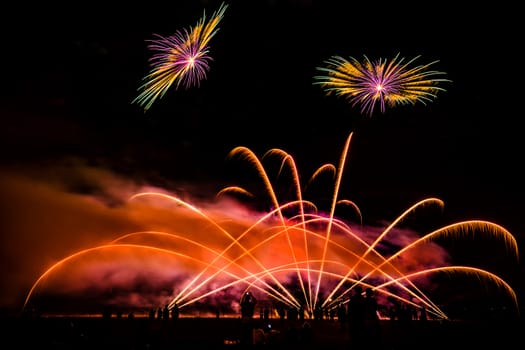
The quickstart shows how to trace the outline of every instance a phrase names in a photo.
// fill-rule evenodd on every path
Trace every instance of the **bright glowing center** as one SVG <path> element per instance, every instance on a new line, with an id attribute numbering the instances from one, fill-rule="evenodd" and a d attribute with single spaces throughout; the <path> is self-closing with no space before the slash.
<path id="1" fill-rule="evenodd" d="M 376 90 L 377 92 L 381 92 L 383 88 L 383 85 L 381 84 L 377 84 L 376 86 Z"/>

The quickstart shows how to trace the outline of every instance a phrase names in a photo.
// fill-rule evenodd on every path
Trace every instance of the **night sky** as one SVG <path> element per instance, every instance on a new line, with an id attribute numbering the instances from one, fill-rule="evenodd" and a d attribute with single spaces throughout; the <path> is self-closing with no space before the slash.
<path id="1" fill-rule="evenodd" d="M 359 206 L 367 224 L 390 222 L 417 201 L 433 196 L 445 201 L 444 211 L 426 218 L 432 228 L 473 218 L 495 222 L 510 231 L 524 250 L 525 226 L 521 218 L 525 191 L 523 183 L 520 90 L 515 88 L 521 70 L 517 10 L 503 3 L 467 6 L 432 4 L 416 7 L 402 3 L 347 5 L 342 1 L 295 0 L 279 1 L 230 1 L 219 30 L 210 42 L 211 68 L 200 87 L 172 89 L 146 112 L 131 102 L 137 95 L 141 80 L 149 71 L 147 40 L 195 25 L 205 9 L 207 16 L 217 9 L 221 1 L 150 2 L 113 9 L 90 2 L 69 7 L 45 4 L 45 8 L 25 7 L 13 10 L 15 21 L 3 30 L 0 148 L 0 219 L 2 291 L 0 295 L 0 308 L 18 308 L 32 282 L 54 261 L 89 244 L 134 228 L 117 212 L 125 196 L 148 186 L 176 192 L 199 201 L 211 200 L 221 187 L 255 180 L 243 167 L 225 160 L 228 152 L 237 146 L 246 146 L 260 156 L 270 148 L 280 148 L 291 154 L 306 180 L 322 163 L 337 164 L 348 135 L 354 133 L 341 191 Z M 334 54 L 346 57 L 393 58 L 397 53 L 409 59 L 419 55 L 418 64 L 439 60 L 432 68 L 446 73 L 447 82 L 433 103 L 394 107 L 368 117 L 342 99 L 326 95 L 312 83 L 317 67 Z M 466 260 L 495 265 L 495 272 L 509 282 L 524 303 L 523 265 L 492 250 L 490 244 L 479 252 L 467 246 Z M 100 203 L 93 207 L 78 199 L 89 197 Z M 95 220 L 103 220 L 107 231 L 100 231 Z"/>

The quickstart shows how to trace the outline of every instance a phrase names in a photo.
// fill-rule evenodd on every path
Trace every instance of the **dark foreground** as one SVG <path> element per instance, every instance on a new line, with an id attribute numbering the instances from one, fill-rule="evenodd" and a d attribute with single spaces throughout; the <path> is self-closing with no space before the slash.
<path id="1" fill-rule="evenodd" d="M 187 349 L 195 347 L 202 348 L 250 348 L 293 349 L 300 348 L 323 349 L 503 349 L 523 349 L 525 328 L 522 321 L 460 321 L 381 321 L 379 336 L 367 339 L 364 346 L 358 346 L 350 337 L 346 329 L 342 330 L 337 320 L 307 320 L 311 328 L 305 329 L 300 321 L 273 319 L 266 321 L 257 319 L 243 320 L 236 318 L 183 318 L 176 320 L 166 320 L 142 318 L 122 319 L 51 317 L 35 319 L 17 319 L 7 320 L 3 326 L 3 344 L 10 344 L 11 348 L 69 349 Z"/>

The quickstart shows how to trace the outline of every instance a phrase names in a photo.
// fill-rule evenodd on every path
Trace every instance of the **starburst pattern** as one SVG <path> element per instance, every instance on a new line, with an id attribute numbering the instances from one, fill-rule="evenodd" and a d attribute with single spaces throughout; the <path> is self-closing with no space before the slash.
<path id="1" fill-rule="evenodd" d="M 205 79 L 210 68 L 209 64 L 213 59 L 209 54 L 209 42 L 219 29 L 218 25 L 223 17 L 228 5 L 222 3 L 218 10 L 214 12 L 209 21 L 206 21 L 206 14 L 203 15 L 194 27 L 177 31 L 173 35 L 165 37 L 158 34 L 154 34 L 155 39 L 151 40 L 147 48 L 156 53 L 151 56 L 150 61 L 152 68 L 149 74 L 143 78 L 143 84 L 138 88 L 142 91 L 131 103 L 137 103 L 147 111 L 157 99 L 162 98 L 175 82 L 177 88 L 181 86 L 188 88 L 199 85 L 201 81 Z"/>
<path id="2" fill-rule="evenodd" d="M 314 85 L 320 85 L 328 95 L 334 93 L 339 96 L 347 98 L 353 106 L 360 105 L 362 113 L 372 115 L 378 104 L 382 114 L 386 111 L 386 106 L 393 107 L 398 105 L 413 104 L 420 102 L 424 104 L 435 99 L 439 91 L 445 91 L 436 85 L 450 80 L 437 77 L 446 73 L 429 69 L 429 67 L 440 61 L 434 61 L 430 63 L 413 67 L 411 66 L 420 56 L 416 57 L 406 62 L 398 53 L 392 60 L 382 59 L 373 62 L 365 55 L 363 63 L 352 57 L 347 60 L 340 56 L 334 56 L 325 61 L 326 66 L 315 68 L 325 75 L 314 76 Z"/>

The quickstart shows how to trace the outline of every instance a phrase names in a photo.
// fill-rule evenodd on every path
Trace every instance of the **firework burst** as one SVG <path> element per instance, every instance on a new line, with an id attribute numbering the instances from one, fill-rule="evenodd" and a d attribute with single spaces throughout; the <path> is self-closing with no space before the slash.
<path id="1" fill-rule="evenodd" d="M 213 60 L 209 53 L 209 42 L 219 29 L 218 25 L 223 17 L 228 5 L 222 3 L 218 10 L 212 14 L 210 20 L 206 22 L 206 14 L 203 15 L 194 27 L 176 32 L 172 35 L 167 37 L 155 34 L 155 39 L 151 40 L 148 48 L 155 53 L 150 58 L 151 72 L 143 78 L 143 84 L 139 87 L 140 93 L 131 103 L 137 103 L 147 111 L 158 98 L 162 98 L 174 82 L 177 88 L 182 85 L 186 88 L 199 85 L 200 81 L 204 80 L 210 68 L 209 62 Z"/>
<path id="2" fill-rule="evenodd" d="M 325 75 L 314 76 L 314 85 L 320 85 L 328 95 L 334 93 L 339 96 L 347 98 L 353 106 L 361 105 L 361 113 L 371 116 L 378 105 L 382 114 L 385 112 L 386 106 L 393 107 L 400 105 L 421 103 L 425 104 L 436 98 L 439 91 L 445 91 L 436 85 L 441 82 L 445 82 L 450 80 L 435 77 L 445 74 L 428 68 L 439 61 L 434 61 L 425 65 L 411 66 L 420 56 L 416 57 L 406 62 L 398 53 L 392 60 L 380 59 L 374 62 L 365 56 L 363 63 L 352 57 L 348 60 L 339 56 L 333 56 L 325 62 L 327 67 L 317 67 L 316 69 Z"/>

